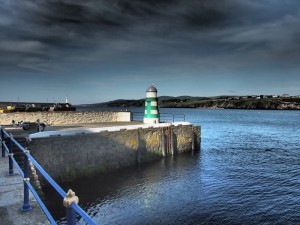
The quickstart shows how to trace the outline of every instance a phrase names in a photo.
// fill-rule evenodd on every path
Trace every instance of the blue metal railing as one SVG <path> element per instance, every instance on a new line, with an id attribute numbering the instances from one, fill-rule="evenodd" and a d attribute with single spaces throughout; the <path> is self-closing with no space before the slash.
<path id="1" fill-rule="evenodd" d="M 9 159 L 9 174 L 12 175 L 13 173 L 13 164 L 17 168 L 23 178 L 24 186 L 24 200 L 22 210 L 24 212 L 30 211 L 32 209 L 29 202 L 29 190 L 30 190 L 48 219 L 51 224 L 57 224 L 49 211 L 29 181 L 29 159 L 37 170 L 42 174 L 45 179 L 64 199 L 68 199 L 68 197 L 64 190 L 51 178 L 48 174 L 37 162 L 30 154 L 28 150 L 26 149 L 16 141 L 12 135 L 7 132 L 4 128 L 0 126 L 1 130 L 2 157 L 5 157 L 6 153 L 8 153 Z M 67 208 L 66 206 L 67 214 L 67 225 L 76 225 L 75 211 L 90 225 L 96 225 L 96 223 L 76 202 L 72 201 Z M 15 159 L 13 155 L 13 143 L 25 154 L 24 161 L 24 172 L 20 167 Z M 9 139 L 9 148 L 5 141 L 5 137 Z"/>
<path id="2" fill-rule="evenodd" d="M 161 113 L 159 114 L 160 118 L 160 122 L 169 122 L 184 121 L 185 123 L 186 116 L 185 118 L 185 114 L 181 114 L 167 113 Z M 132 120 L 135 121 L 143 121 L 144 115 L 144 113 L 140 112 L 133 112 Z"/>
<path id="3" fill-rule="evenodd" d="M 184 121 L 185 123 L 185 114 L 181 114 L 167 113 L 161 113 L 160 116 L 160 121 L 163 122 L 169 122 Z"/>

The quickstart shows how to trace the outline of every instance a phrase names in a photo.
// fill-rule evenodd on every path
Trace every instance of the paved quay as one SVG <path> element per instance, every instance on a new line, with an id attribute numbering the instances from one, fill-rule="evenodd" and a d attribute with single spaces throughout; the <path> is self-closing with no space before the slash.
<path id="1" fill-rule="evenodd" d="M 20 212 L 23 205 L 23 181 L 22 177 L 15 168 L 13 176 L 8 174 L 8 158 L 7 156 L 4 158 L 0 157 L 0 225 L 29 225 L 33 224 L 35 225 L 50 224 L 43 212 L 31 193 L 30 194 L 30 203 L 32 210 L 28 212 Z"/>
<path id="2" fill-rule="evenodd" d="M 47 126 L 45 129 L 45 131 L 50 131 L 65 130 L 81 128 L 91 128 L 110 127 L 120 126 L 137 125 L 141 124 L 140 125 L 144 124 L 143 122 L 139 121 L 132 121 L 130 122 L 113 122 L 95 123 L 89 123 L 75 124 L 59 125 L 55 125 Z"/>

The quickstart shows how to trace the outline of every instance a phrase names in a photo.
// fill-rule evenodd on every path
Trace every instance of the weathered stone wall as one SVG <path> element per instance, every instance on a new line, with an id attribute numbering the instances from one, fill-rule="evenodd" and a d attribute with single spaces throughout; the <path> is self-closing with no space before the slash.
<path id="1" fill-rule="evenodd" d="M 131 121 L 131 116 L 132 118 L 131 112 L 114 112 L 102 111 L 104 112 L 98 111 L 91 111 L 87 112 L 30 112 L 8 113 L 0 113 L 0 125 L 10 125 L 14 119 L 16 122 L 21 121 L 35 122 L 39 119 L 41 122 L 45 122 L 52 125 L 68 124 L 89 123 L 113 122 L 124 122 Z"/>
<path id="2" fill-rule="evenodd" d="M 166 127 L 129 130 L 123 130 L 111 132 L 105 131 L 92 134 L 83 134 L 67 136 L 61 136 L 33 139 L 29 144 L 30 151 L 33 156 L 51 176 L 53 178 L 58 181 L 70 181 L 80 177 L 92 175 L 94 173 L 105 172 L 132 165 L 139 163 L 148 162 L 152 160 L 160 158 L 164 155 L 169 155 L 194 150 L 196 151 L 200 149 L 200 126 L 183 125 L 177 126 Z"/>

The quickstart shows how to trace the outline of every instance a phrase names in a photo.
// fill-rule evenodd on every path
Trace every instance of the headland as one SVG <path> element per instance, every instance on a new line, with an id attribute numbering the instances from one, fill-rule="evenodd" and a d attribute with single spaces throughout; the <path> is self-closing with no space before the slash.
<path id="1" fill-rule="evenodd" d="M 178 96 L 180 97 L 162 96 L 158 98 L 158 106 L 161 108 L 204 108 L 227 109 L 247 109 L 270 110 L 300 110 L 300 96 L 284 96 L 262 95 L 254 95 L 252 96 L 228 96 L 206 97 Z M 116 100 L 108 102 L 85 105 L 83 106 L 96 107 L 100 106 L 105 107 L 144 107 L 144 99 L 132 100 L 118 99 L 120 100 Z"/>

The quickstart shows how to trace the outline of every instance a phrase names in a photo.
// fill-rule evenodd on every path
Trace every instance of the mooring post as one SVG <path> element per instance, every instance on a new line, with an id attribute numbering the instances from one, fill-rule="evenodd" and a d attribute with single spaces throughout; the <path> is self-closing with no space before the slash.
<path id="1" fill-rule="evenodd" d="M 193 125 L 191 128 L 192 132 L 191 136 L 192 140 L 191 139 L 192 143 L 192 151 L 194 154 L 195 148 L 195 131 Z"/>
<path id="2" fill-rule="evenodd" d="M 76 216 L 75 211 L 72 207 L 71 205 L 73 202 L 77 204 L 78 204 L 79 200 L 77 196 L 75 194 L 70 188 L 66 196 L 63 201 L 64 208 L 65 206 L 66 208 L 66 213 L 67 221 L 67 225 L 76 225 Z"/>
<path id="3" fill-rule="evenodd" d="M 28 157 L 26 153 L 30 153 L 29 152 L 28 150 L 25 151 L 24 162 L 24 180 L 23 178 L 24 184 L 24 200 L 21 212 L 27 212 L 32 210 L 32 207 L 30 206 L 29 199 L 29 188 L 27 184 L 27 181 L 28 183 L 30 179 L 29 176 L 29 162 Z"/>
<path id="4" fill-rule="evenodd" d="M 162 154 L 165 158 L 166 154 L 166 140 L 163 126 L 161 129 L 161 138 L 162 142 L 161 140 L 162 144 Z"/>
<path id="5" fill-rule="evenodd" d="M 142 129 L 140 128 L 137 129 L 136 144 L 137 142 L 136 151 L 136 163 L 139 164 L 141 163 L 141 152 L 140 143 L 139 145 L 140 141 L 140 132 L 142 132 Z"/>
<path id="6" fill-rule="evenodd" d="M 173 157 L 175 154 L 175 148 L 174 143 L 175 145 L 174 140 L 174 136 L 172 126 L 170 126 L 170 140 L 171 144 L 170 142 L 171 148 L 171 153 Z"/>
<path id="7" fill-rule="evenodd" d="M 1 143 L 2 153 L 2 157 L 5 157 L 6 154 L 5 153 L 4 142 L 5 144 L 4 137 L 4 132 L 2 126 L 1 127 Z"/>
<path id="8" fill-rule="evenodd" d="M 9 159 L 9 175 L 13 175 L 14 174 L 13 167 L 13 158 L 12 160 L 13 154 L 13 143 L 12 138 L 13 138 L 12 134 L 10 134 L 10 138 L 9 151 L 9 155 L 8 153 Z"/>

